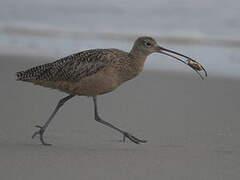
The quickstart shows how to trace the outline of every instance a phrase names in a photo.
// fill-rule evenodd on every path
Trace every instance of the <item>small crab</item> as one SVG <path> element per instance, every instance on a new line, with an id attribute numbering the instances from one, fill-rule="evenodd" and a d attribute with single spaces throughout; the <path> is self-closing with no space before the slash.
<path id="1" fill-rule="evenodd" d="M 206 76 L 207 76 L 207 72 L 202 65 L 198 62 L 192 59 L 187 59 L 186 62 L 186 64 L 190 66 L 192 68 L 197 71 L 204 71 L 205 75 Z"/>

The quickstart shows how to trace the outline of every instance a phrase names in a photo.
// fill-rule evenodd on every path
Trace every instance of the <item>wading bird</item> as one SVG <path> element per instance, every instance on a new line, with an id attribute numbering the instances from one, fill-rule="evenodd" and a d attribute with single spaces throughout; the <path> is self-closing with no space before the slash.
<path id="1" fill-rule="evenodd" d="M 17 80 L 21 81 L 30 82 L 34 84 L 59 90 L 69 94 L 69 95 L 61 99 L 46 123 L 42 126 L 37 125 L 38 130 L 33 134 L 32 138 L 39 134 L 42 145 L 51 145 L 44 141 L 43 136 L 48 126 L 58 111 L 64 104 L 67 101 L 76 96 L 88 96 L 93 98 L 95 120 L 119 132 L 123 135 L 123 141 L 126 138 L 137 144 L 146 142 L 146 140 L 142 140 L 102 119 L 99 115 L 97 103 L 97 96 L 113 91 L 123 83 L 136 77 L 142 70 L 147 56 L 155 52 L 163 54 L 174 58 L 186 64 L 199 74 L 202 79 L 204 78 L 198 71 L 204 70 L 206 76 L 207 76 L 206 72 L 200 63 L 186 56 L 171 50 L 160 47 L 152 37 L 138 37 L 129 53 L 116 49 L 95 49 L 83 51 L 60 59 L 56 61 L 31 68 L 27 70 L 16 73 L 17 77 Z M 171 54 L 174 54 L 180 56 L 186 59 L 185 61 Z"/>

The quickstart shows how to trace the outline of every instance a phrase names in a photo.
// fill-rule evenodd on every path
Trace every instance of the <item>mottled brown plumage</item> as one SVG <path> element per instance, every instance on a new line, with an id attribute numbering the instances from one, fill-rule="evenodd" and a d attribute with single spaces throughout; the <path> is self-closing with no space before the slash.
<path id="1" fill-rule="evenodd" d="M 150 52 L 149 51 L 143 52 L 139 51 L 138 43 L 136 43 L 134 47 L 130 53 L 115 49 L 96 49 L 83 51 L 63 58 L 51 63 L 46 64 L 35 67 L 25 71 L 18 72 L 17 74 L 18 80 L 20 80 L 34 83 L 35 84 L 60 90 L 71 94 L 91 96 L 95 96 L 101 94 L 109 92 L 115 89 L 124 82 L 135 77 L 137 75 L 142 71 L 145 59 Z M 147 39 L 155 44 L 156 43 L 153 39 L 149 38 Z"/>
<path id="2" fill-rule="evenodd" d="M 61 106 L 68 100 L 76 95 L 85 96 L 92 96 L 94 101 L 95 117 L 96 120 L 120 132 L 127 138 L 136 143 L 142 143 L 147 141 L 141 140 L 103 120 L 98 116 L 97 107 L 96 96 L 113 91 L 123 83 L 137 76 L 143 69 L 144 63 L 148 55 L 152 53 L 157 52 L 169 55 L 166 51 L 167 52 L 173 53 L 189 59 L 189 57 L 183 55 L 167 49 L 160 47 L 154 39 L 150 37 L 140 37 L 135 42 L 130 52 L 126 52 L 116 49 L 96 49 L 83 51 L 63 58 L 51 63 L 49 63 L 42 65 L 23 71 L 17 73 L 17 80 L 29 82 L 46 87 L 60 90 L 69 94 L 70 95 L 60 100 L 55 110 L 43 127 L 39 126 L 40 130 L 34 133 L 33 137 L 39 133 L 42 144 L 47 145 L 43 139 L 43 134 L 53 117 Z M 177 58 L 176 58 L 186 64 L 185 62 Z"/>

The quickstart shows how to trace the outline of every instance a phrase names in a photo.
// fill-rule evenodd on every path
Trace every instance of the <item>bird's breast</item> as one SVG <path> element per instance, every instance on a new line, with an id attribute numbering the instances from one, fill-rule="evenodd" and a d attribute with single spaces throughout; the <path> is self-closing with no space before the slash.
<path id="1" fill-rule="evenodd" d="M 119 75 L 119 79 L 123 82 L 130 80 L 134 78 L 141 72 L 142 72 L 144 65 L 144 60 L 140 61 L 140 60 L 138 61 L 131 61 L 120 66 L 120 68 L 118 68 Z"/>

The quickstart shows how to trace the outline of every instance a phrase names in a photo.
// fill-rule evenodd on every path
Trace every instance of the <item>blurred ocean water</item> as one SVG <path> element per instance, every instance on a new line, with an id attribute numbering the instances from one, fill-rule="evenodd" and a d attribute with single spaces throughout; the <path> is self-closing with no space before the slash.
<path id="1" fill-rule="evenodd" d="M 240 77 L 240 12 L 240 1 L 236 0 L 168 0 L 169 1 L 153 0 L 144 1 L 136 0 L 108 0 L 96 1 L 70 0 L 66 1 L 62 0 L 43 0 L 39 1 L 25 0 L 0 0 L 0 54 L 28 55 L 52 57 L 61 57 L 81 50 L 93 48 L 106 48 L 113 47 L 128 50 L 132 44 L 132 42 L 138 35 L 150 35 L 156 38 L 162 46 L 179 51 L 197 59 L 204 64 L 210 73 L 218 75 Z M 174 62 L 171 59 L 154 54 L 151 59 L 146 63 L 147 68 L 164 70 L 187 71 L 184 66 Z"/>

